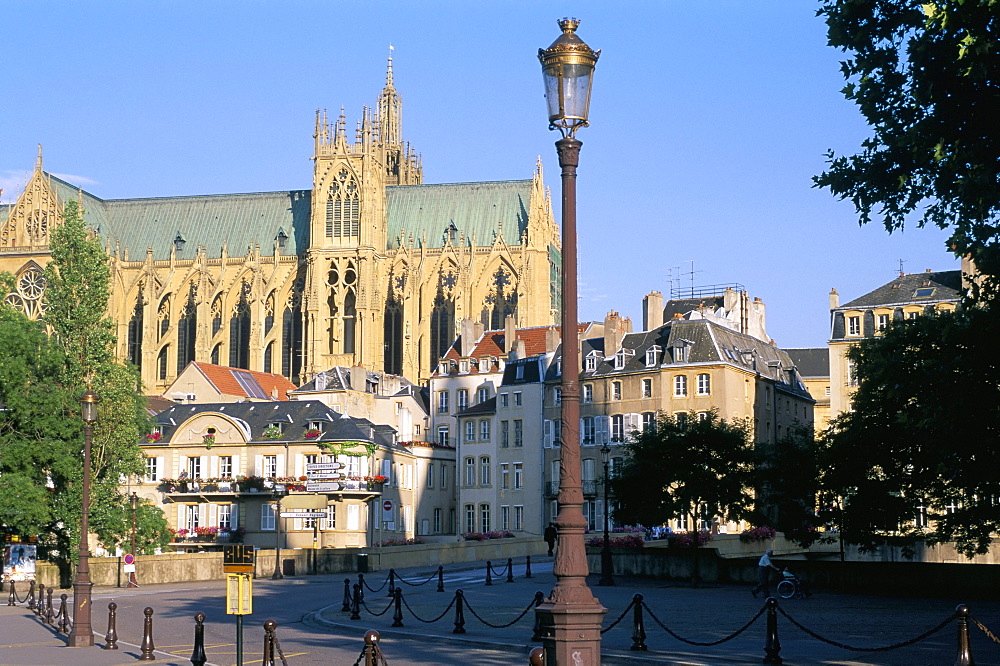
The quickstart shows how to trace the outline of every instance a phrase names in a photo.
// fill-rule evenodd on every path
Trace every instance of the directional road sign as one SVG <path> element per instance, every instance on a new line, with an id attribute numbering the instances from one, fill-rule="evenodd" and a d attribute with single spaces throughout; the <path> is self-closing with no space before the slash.
<path id="1" fill-rule="evenodd" d="M 305 465 L 306 472 L 333 471 L 343 468 L 343 463 L 334 462 L 332 463 L 309 463 Z"/>
<path id="2" fill-rule="evenodd" d="M 306 492 L 331 492 L 340 490 L 341 487 L 339 483 L 335 482 L 307 482 L 306 487 Z"/>
<path id="3" fill-rule="evenodd" d="M 323 511 L 292 511 L 288 512 L 282 512 L 279 517 L 286 518 L 310 518 L 321 517 L 325 515 Z"/>
<path id="4" fill-rule="evenodd" d="M 342 475 L 338 472 L 330 471 L 319 471 L 315 472 L 307 472 L 307 479 L 311 480 L 318 479 L 336 479 L 341 478 Z"/>

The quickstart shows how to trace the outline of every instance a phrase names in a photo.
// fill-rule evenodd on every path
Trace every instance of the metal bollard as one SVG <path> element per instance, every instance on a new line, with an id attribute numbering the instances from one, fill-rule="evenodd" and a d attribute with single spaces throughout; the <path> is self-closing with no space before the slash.
<path id="1" fill-rule="evenodd" d="M 350 612 L 351 608 L 352 600 L 350 584 L 350 579 L 345 577 L 344 582 L 344 596 L 342 604 L 342 612 Z"/>
<path id="2" fill-rule="evenodd" d="M 204 666 L 207 660 L 207 657 L 204 648 L 204 622 L 207 616 L 202 612 L 197 612 L 194 617 L 196 625 L 194 635 L 194 641 L 192 654 L 190 660 L 193 666 Z"/>
<path id="3" fill-rule="evenodd" d="M 507 558 L 507 575 L 506 582 L 510 583 L 514 582 L 512 558 Z"/>
<path id="4" fill-rule="evenodd" d="M 380 639 L 380 635 L 378 631 L 374 630 L 370 630 L 364 634 L 365 647 L 363 653 L 365 656 L 365 666 L 378 666 L 379 658 L 379 650 L 377 646 Z"/>
<path id="5" fill-rule="evenodd" d="M 488 560 L 486 563 L 486 577 L 485 586 L 492 586 L 492 580 L 491 561 Z"/>
<path id="6" fill-rule="evenodd" d="M 540 615 L 536 611 L 531 641 L 538 641 L 542 640 L 542 634 L 541 636 L 542 628 L 541 619 Z M 544 599 L 544 594 L 540 591 L 536 591 L 534 598 L 534 604 L 536 608 L 542 604 Z"/>
<path id="7" fill-rule="evenodd" d="M 353 588 L 354 592 L 352 609 L 350 619 L 353 620 L 360 620 L 360 608 L 362 600 L 361 591 L 361 585 L 355 584 Z"/>
<path id="8" fill-rule="evenodd" d="M 146 607 L 143 612 L 145 617 L 144 622 L 142 642 L 140 646 L 141 654 L 138 660 L 145 661 L 151 661 L 157 659 L 154 655 L 155 646 L 153 640 L 153 622 L 152 618 L 154 611 L 151 607 Z"/>
<path id="9" fill-rule="evenodd" d="M 55 613 L 53 609 L 52 597 L 54 589 L 50 586 L 47 591 L 47 602 L 45 614 L 45 622 L 50 625 L 55 624 Z"/>
<path id="10" fill-rule="evenodd" d="M 274 646 L 275 642 L 274 632 L 276 627 L 275 621 L 270 619 L 262 623 L 265 631 L 262 666 L 275 666 Z"/>
<path id="11" fill-rule="evenodd" d="M 45 588 L 44 584 L 40 583 L 39 585 L 38 600 L 34 608 L 36 615 L 41 617 L 44 613 L 45 599 Z"/>
<path id="12" fill-rule="evenodd" d="M 529 662 L 530 666 L 544 666 L 545 661 L 544 657 L 545 655 L 544 648 L 540 647 L 534 647 L 529 654 Z"/>
<path id="13" fill-rule="evenodd" d="M 395 573 L 394 568 L 390 568 L 388 586 L 388 590 L 387 597 L 394 597 L 396 588 L 395 583 Z"/>
<path id="14" fill-rule="evenodd" d="M 955 615 L 957 620 L 958 636 L 958 654 L 954 666 L 974 666 L 974 660 L 971 654 L 968 627 L 968 620 L 970 613 L 969 606 L 962 604 L 955 609 Z"/>
<path id="15" fill-rule="evenodd" d="M 645 643 L 646 635 L 642 613 L 643 601 L 643 594 L 635 594 L 633 597 L 633 616 L 634 628 L 632 638 L 633 642 L 629 649 L 632 651 L 647 651 L 648 647 Z"/>
<path id="16" fill-rule="evenodd" d="M 780 641 L 778 636 L 777 615 L 777 601 L 774 597 L 769 597 L 766 602 L 767 609 L 766 630 L 766 638 L 764 647 L 765 655 L 762 663 L 769 664 L 782 664 L 783 660 L 780 655 Z"/>
<path id="17" fill-rule="evenodd" d="M 10 588 L 8 597 L 8 601 L 7 606 L 16 606 L 15 581 L 11 580 L 10 583 Z"/>
<path id="18" fill-rule="evenodd" d="M 58 631 L 62 633 L 69 633 L 70 629 L 70 622 L 68 614 L 68 606 L 67 602 L 68 596 L 65 592 L 60 595 L 59 621 L 58 626 Z"/>
<path id="19" fill-rule="evenodd" d="M 443 579 L 443 566 L 439 565 L 438 570 L 438 581 L 437 592 L 443 592 L 445 591 Z"/>
<path id="20" fill-rule="evenodd" d="M 526 569 L 525 578 L 532 578 L 531 565 L 531 560 L 530 556 L 526 556 Z"/>
<path id="21" fill-rule="evenodd" d="M 364 578 L 364 574 L 359 572 L 358 577 L 358 581 L 357 585 L 360 587 L 361 597 L 362 602 L 364 598 L 364 589 L 365 585 Z"/>
<path id="22" fill-rule="evenodd" d="M 456 592 L 456 612 L 453 633 L 460 634 L 466 633 L 465 627 L 464 610 L 464 595 L 463 590 L 459 589 Z"/>
<path id="23" fill-rule="evenodd" d="M 396 588 L 394 595 L 394 611 L 392 627 L 403 627 L 402 600 L 402 588 Z"/>
<path id="24" fill-rule="evenodd" d="M 35 593 L 36 582 L 33 580 L 29 582 L 28 605 L 28 609 L 34 609 L 36 604 Z"/>
<path id="25" fill-rule="evenodd" d="M 108 630 L 105 637 L 106 644 L 103 648 L 105 650 L 118 650 L 117 641 L 118 639 L 116 629 L 116 614 L 117 604 L 111 601 L 108 605 L 109 614 L 108 621 Z"/>

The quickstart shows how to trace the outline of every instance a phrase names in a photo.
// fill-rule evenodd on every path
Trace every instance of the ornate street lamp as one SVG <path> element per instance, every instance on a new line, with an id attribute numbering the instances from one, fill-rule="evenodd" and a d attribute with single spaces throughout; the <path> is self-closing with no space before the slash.
<path id="1" fill-rule="evenodd" d="M 130 552 L 135 559 L 136 527 L 136 516 L 139 503 L 139 499 L 136 493 L 132 492 L 130 496 L 131 518 L 132 522 Z M 126 587 L 129 588 L 138 588 L 138 586 L 135 570 L 129 572 L 129 578 Z M 132 566 L 136 566 L 134 560 Z"/>
<path id="2" fill-rule="evenodd" d="M 278 580 L 283 579 L 283 575 L 281 571 L 280 552 L 281 524 L 280 520 L 281 508 L 281 499 L 288 495 L 287 485 L 274 483 L 272 493 L 276 500 L 275 525 L 276 532 L 275 547 L 275 567 L 272 576 L 272 580 Z"/>
<path id="3" fill-rule="evenodd" d="M 603 466 L 604 523 L 603 544 L 601 555 L 601 577 L 598 584 L 602 586 L 610 586 L 615 584 L 613 578 L 613 561 L 610 547 L 609 530 L 609 516 L 610 512 L 609 497 L 609 467 L 611 448 L 606 442 L 600 450 Z"/>
<path id="4" fill-rule="evenodd" d="M 566 17 L 558 22 L 563 34 L 547 49 L 539 49 L 538 56 L 542 65 L 550 129 L 558 129 L 563 137 L 555 143 L 561 169 L 562 193 L 562 379 L 562 440 L 558 502 L 559 510 L 555 520 L 559 541 L 553 568 L 557 581 L 549 597 L 537 610 L 543 629 L 546 663 L 561 665 L 581 664 L 600 665 L 600 624 L 606 610 L 592 594 L 585 581 L 588 573 L 584 535 L 587 523 L 582 511 L 583 502 L 579 426 L 579 352 L 577 298 L 576 173 L 582 143 L 575 138 L 576 130 L 587 125 L 593 69 L 601 52 L 590 49 L 575 33 L 580 21 Z"/>
<path id="5" fill-rule="evenodd" d="M 73 647 L 93 646 L 94 642 L 91 618 L 92 594 L 92 584 L 89 568 L 89 524 L 91 469 L 91 442 L 93 425 L 97 419 L 97 404 L 100 398 L 89 389 L 81 397 L 81 417 L 84 423 L 84 444 L 83 477 L 79 547 L 79 554 L 76 578 L 74 582 L 74 620 L 72 629 L 68 639 L 68 646 Z"/>

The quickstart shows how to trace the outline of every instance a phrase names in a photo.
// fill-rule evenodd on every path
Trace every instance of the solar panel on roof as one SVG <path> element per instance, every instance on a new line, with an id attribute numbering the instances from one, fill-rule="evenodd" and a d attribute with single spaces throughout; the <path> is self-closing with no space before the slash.
<path id="1" fill-rule="evenodd" d="M 241 387 L 249 397 L 260 399 L 267 399 L 268 396 L 253 376 L 249 372 L 237 370 L 231 370 L 234 376 Z"/>

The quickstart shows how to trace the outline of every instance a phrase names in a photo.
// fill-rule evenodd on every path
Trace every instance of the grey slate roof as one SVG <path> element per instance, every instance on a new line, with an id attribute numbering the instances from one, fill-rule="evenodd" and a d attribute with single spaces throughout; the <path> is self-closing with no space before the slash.
<path id="1" fill-rule="evenodd" d="M 929 272 L 901 275 L 892 281 L 860 297 L 842 305 L 837 309 L 854 308 L 867 308 L 915 303 L 931 303 L 943 301 L 957 301 L 961 299 L 962 278 L 960 270 Z M 917 296 L 917 290 L 922 288 L 933 288 L 931 296 Z"/>
<path id="2" fill-rule="evenodd" d="M 829 358 L 829 351 L 827 347 L 820 347 L 818 348 L 792 348 L 784 350 L 789 356 L 803 377 L 830 377 Z"/>
<path id="3" fill-rule="evenodd" d="M 193 416 L 205 412 L 218 412 L 242 421 L 249 428 L 251 435 L 250 441 L 277 443 L 288 441 L 307 441 L 311 442 L 332 441 L 366 441 L 388 446 L 392 444 L 391 434 L 387 439 L 381 428 L 364 419 L 353 418 L 337 413 L 320 401 L 285 401 L 270 403 L 211 403 L 174 406 L 158 414 L 154 422 L 163 428 L 164 439 L 170 439 L 176 429 Z M 303 436 L 308 429 L 309 421 L 323 420 L 323 434 L 317 439 L 307 439 Z M 263 439 L 263 433 L 269 424 L 278 421 L 282 422 L 283 435 L 276 439 Z"/>
<path id="4" fill-rule="evenodd" d="M 492 414 L 496 413 L 496 406 L 497 400 L 495 396 L 482 402 L 459 411 L 454 415 L 458 417 Z"/>
<path id="5" fill-rule="evenodd" d="M 83 203 L 85 221 L 113 251 L 117 245 L 123 253 L 127 247 L 130 260 L 144 260 L 148 248 L 152 248 L 154 260 L 168 260 L 178 233 L 185 242 L 177 255 L 181 260 L 194 258 L 199 246 L 204 246 L 208 259 L 221 257 L 223 244 L 229 256 L 245 256 L 248 248 L 259 244 L 262 254 L 271 255 L 279 230 L 288 238 L 279 252 L 284 255 L 303 254 L 309 246 L 311 190 L 105 200 L 47 173 L 61 203 L 80 198 Z M 387 248 L 396 248 L 400 239 L 433 248 L 444 246 L 447 228 L 454 224 L 456 241 L 463 232 L 467 241 L 474 238 L 477 245 L 491 245 L 499 231 L 508 244 L 519 244 L 527 226 L 532 180 L 512 180 L 487 182 L 393 186 L 386 188 Z M 0 208 L 8 216 L 10 205 Z"/>

